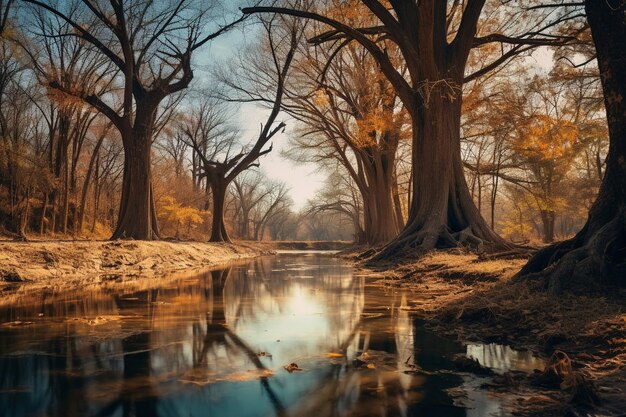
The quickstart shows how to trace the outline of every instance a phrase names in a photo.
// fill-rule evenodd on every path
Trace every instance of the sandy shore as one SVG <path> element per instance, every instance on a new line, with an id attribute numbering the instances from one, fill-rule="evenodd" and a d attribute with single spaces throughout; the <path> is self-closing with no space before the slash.
<path id="1" fill-rule="evenodd" d="M 59 291 L 65 289 L 74 289 L 96 284 L 127 280 L 136 280 L 176 273 L 182 273 L 200 270 L 242 259 L 250 258 L 270 253 L 269 248 L 262 248 L 250 243 L 232 244 L 220 244 L 200 242 L 140 241 L 38 241 L 24 242 L 0 241 L 0 304 L 4 304 L 12 298 L 6 295 L 43 290 Z"/>

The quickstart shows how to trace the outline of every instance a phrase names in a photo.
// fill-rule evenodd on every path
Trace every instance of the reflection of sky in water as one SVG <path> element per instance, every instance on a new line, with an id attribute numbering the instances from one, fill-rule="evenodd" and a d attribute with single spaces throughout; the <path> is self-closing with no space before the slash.
<path id="1" fill-rule="evenodd" d="M 527 371 L 531 372 L 536 369 L 543 370 L 544 364 L 542 360 L 533 356 L 531 352 L 525 351 L 517 351 L 507 346 L 492 343 L 490 344 L 471 344 L 467 345 L 467 351 L 466 355 L 471 358 L 478 360 L 481 365 L 491 368 L 498 372 L 502 373 L 512 369 Z"/>
<path id="2" fill-rule="evenodd" d="M 399 290 L 387 290 L 366 284 L 363 277 L 356 277 L 340 260 L 320 255 L 287 254 L 272 258 L 262 258 L 224 270 L 154 286 L 144 290 L 110 290 L 81 294 L 37 295 L 12 308 L 0 310 L 0 322 L 31 320 L 35 324 L 24 327 L 0 327 L 0 416 L 120 416 L 126 413 L 139 416 L 328 416 L 414 415 L 461 416 L 498 415 L 499 403 L 476 388 L 478 379 L 453 373 L 452 358 L 466 348 L 425 330 L 406 310 L 407 294 Z M 466 353 L 493 368 L 526 367 L 524 357 L 513 351 L 469 345 Z M 446 390 L 457 387 L 465 390 L 471 409 L 456 406 Z M 282 366 L 295 361 L 303 370 L 289 373 Z M 354 366 L 356 357 L 366 361 Z"/>

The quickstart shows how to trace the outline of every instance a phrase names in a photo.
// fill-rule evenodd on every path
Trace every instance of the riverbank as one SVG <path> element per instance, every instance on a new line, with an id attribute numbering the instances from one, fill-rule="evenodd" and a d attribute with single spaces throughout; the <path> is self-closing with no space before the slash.
<path id="1" fill-rule="evenodd" d="M 0 304 L 10 303 L 13 296 L 17 296 L 21 293 L 37 291 L 61 291 L 65 289 L 75 289 L 104 283 L 137 280 L 170 274 L 190 272 L 213 267 L 239 260 L 272 253 L 270 249 L 248 242 L 232 244 L 222 244 L 202 242 L 143 241 L 56 241 L 32 241 L 26 242 L 0 241 Z"/>
<path id="2" fill-rule="evenodd" d="M 626 406 L 626 291 L 615 289 L 603 294 L 586 295 L 566 294 L 555 295 L 544 292 L 537 282 L 512 282 L 511 279 L 524 263 L 525 259 L 501 260 L 482 260 L 476 255 L 450 251 L 431 254 L 419 260 L 392 267 L 384 267 L 361 271 L 384 276 L 378 282 L 385 286 L 408 288 L 410 292 L 407 309 L 426 321 L 428 327 L 438 333 L 457 338 L 463 342 L 497 343 L 532 352 L 547 361 L 547 372 L 524 375 L 507 375 L 485 384 L 485 388 L 495 395 L 508 395 L 515 399 L 512 410 L 519 415 L 584 415 L 585 410 L 593 409 L 603 415 L 618 415 Z"/>

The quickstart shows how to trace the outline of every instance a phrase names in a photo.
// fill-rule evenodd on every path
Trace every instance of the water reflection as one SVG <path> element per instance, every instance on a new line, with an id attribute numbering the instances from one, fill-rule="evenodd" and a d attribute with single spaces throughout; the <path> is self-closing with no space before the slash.
<path id="1" fill-rule="evenodd" d="M 492 343 L 490 344 L 471 344 L 467 345 L 467 356 L 476 359 L 482 365 L 493 369 L 497 372 L 502 373 L 511 369 L 522 370 L 531 372 L 536 369 L 543 370 L 544 364 L 542 360 L 533 356 L 531 352 L 527 351 L 517 351 L 507 346 Z"/>
<path id="2" fill-rule="evenodd" d="M 99 292 L 53 295 L 40 294 L 0 312 L 0 323 L 14 323 L 0 326 L 0 414 L 4 416 L 293 416 L 409 416 L 420 415 L 455 416 L 497 414 L 500 405 L 480 393 L 470 392 L 474 408 L 459 407 L 449 393 L 451 388 L 467 387 L 468 376 L 454 373 L 452 363 L 454 355 L 466 352 L 465 347 L 427 331 L 404 310 L 406 295 L 401 292 L 387 292 L 369 285 L 340 260 L 317 254 L 286 254 L 271 258 L 261 258 L 188 279 L 165 282 L 160 288 L 145 290 L 104 290 Z M 288 373 L 282 366 L 294 362 L 304 370 Z"/>

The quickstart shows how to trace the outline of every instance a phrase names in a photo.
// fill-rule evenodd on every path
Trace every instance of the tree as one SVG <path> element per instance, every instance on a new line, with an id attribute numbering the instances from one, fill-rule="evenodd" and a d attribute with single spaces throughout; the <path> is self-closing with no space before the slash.
<path id="1" fill-rule="evenodd" d="M 189 145 L 193 148 L 199 161 L 199 177 L 206 179 L 211 188 L 213 203 L 213 216 L 210 242 L 231 242 L 224 224 L 224 207 L 228 186 L 243 172 L 252 167 L 257 166 L 259 158 L 271 152 L 273 146 L 265 147 L 275 135 L 284 130 L 286 125 L 282 122 L 275 123 L 279 114 L 284 93 L 284 88 L 289 71 L 300 36 L 300 32 L 296 25 L 290 26 L 287 34 L 276 30 L 272 20 L 261 22 L 266 35 L 267 46 L 266 50 L 260 52 L 267 55 L 263 57 L 256 56 L 252 59 L 266 59 L 272 67 L 275 80 L 275 94 L 271 110 L 256 140 L 233 155 L 234 143 L 232 137 L 226 140 L 227 146 L 216 146 L 209 144 L 212 138 L 210 125 L 222 126 L 222 121 L 212 115 L 204 117 L 205 122 L 197 124 L 205 126 L 204 131 L 188 126 L 185 130 Z M 210 154 L 206 153 L 207 146 L 219 150 Z M 238 67 L 245 71 L 247 64 L 243 63 Z"/>
<path id="2" fill-rule="evenodd" d="M 173 197 L 167 195 L 164 199 L 164 204 L 162 210 L 164 218 L 166 222 L 175 224 L 175 238 L 180 239 L 180 225 L 186 226 L 186 235 L 189 236 L 191 228 L 195 225 L 203 223 L 204 221 L 202 213 L 199 209 L 187 206 L 184 206 Z"/>
<path id="3" fill-rule="evenodd" d="M 46 36 L 41 39 L 39 52 L 27 42 L 22 42 L 22 49 L 29 55 L 32 67 L 40 83 L 45 89 L 50 106 L 48 111 L 43 112 L 48 125 L 48 152 L 49 168 L 55 176 L 55 186 L 44 198 L 44 207 L 42 211 L 42 222 L 47 222 L 48 203 L 51 203 L 49 227 L 54 232 L 67 233 L 69 225 L 75 233 L 79 217 L 77 200 L 77 167 L 90 127 L 99 114 L 95 109 L 73 96 L 61 93 L 58 89 L 48 87 L 52 84 L 60 85 L 65 90 L 71 90 L 80 85 L 97 95 L 105 94 L 110 87 L 103 79 L 103 74 L 109 74 L 113 64 L 105 57 L 88 53 L 89 45 L 75 37 L 58 36 Z M 71 30 L 71 26 L 61 19 L 50 18 L 43 9 L 35 9 L 33 27 L 40 33 L 63 33 Z M 76 14 L 76 2 L 70 4 L 69 16 Z M 70 219 L 71 210 L 75 215 Z M 73 199 L 74 207 L 70 207 Z"/>
<path id="4" fill-rule="evenodd" d="M 527 110 L 516 122 L 516 134 L 511 145 L 521 166 L 531 174 L 531 185 L 529 190 L 535 200 L 542 224 L 542 236 L 544 243 L 554 242 L 556 218 L 563 207 L 565 194 L 562 189 L 572 168 L 574 159 L 581 151 L 581 130 L 583 119 L 579 100 L 568 100 L 568 91 L 563 88 L 552 88 L 545 82 L 535 78 L 525 93 Z"/>
<path id="5" fill-rule="evenodd" d="M 587 222 L 581 231 L 573 238 L 542 249 L 523 267 L 518 276 L 545 278 L 548 287 L 552 292 L 580 285 L 587 289 L 591 285 L 609 282 L 624 285 L 626 274 L 626 101 L 626 63 L 623 47 L 626 43 L 626 1 L 620 0 L 614 3 L 595 0 L 585 0 L 585 8 L 588 22 L 592 32 L 603 91 L 609 130 L 609 148 L 604 175 L 597 198 L 589 212 Z"/>
<path id="6" fill-rule="evenodd" d="M 460 149 L 460 128 L 463 84 L 488 72 L 519 54 L 540 45 L 562 43 L 563 39 L 547 35 L 546 31 L 565 18 L 560 16 L 556 21 L 543 19 L 518 35 L 503 35 L 500 31 L 478 35 L 478 25 L 486 0 L 470 0 L 466 2 L 454 2 L 430 0 L 416 2 L 407 0 L 390 1 L 390 8 L 382 1 L 362 0 L 363 4 L 378 18 L 379 24 L 372 27 L 355 27 L 321 13 L 284 7 L 254 7 L 242 9 L 243 13 L 280 13 L 318 21 L 332 28 L 309 40 L 316 44 L 339 41 L 339 48 L 347 43 L 341 40 L 353 40 L 361 44 L 376 60 L 381 70 L 393 87 L 411 118 L 412 128 L 412 144 L 413 194 L 407 223 L 402 232 L 377 255 L 378 260 L 404 253 L 415 248 L 419 251 L 462 245 L 496 250 L 510 247 L 482 218 L 471 197 L 464 175 Z M 465 74 L 468 58 L 473 49 L 501 44 L 502 55 L 471 74 Z M 408 75 L 402 74 L 386 52 L 386 42 L 393 42 L 401 52 Z"/>
<path id="7" fill-rule="evenodd" d="M 112 77 L 110 84 L 122 83 L 121 111 L 107 99 L 107 95 L 76 84 L 70 88 L 57 81 L 51 81 L 48 86 L 68 95 L 79 98 L 106 116 L 120 132 L 124 148 L 124 178 L 117 226 L 112 238 L 154 239 L 159 237 L 151 174 L 151 150 L 158 109 L 164 99 L 185 89 L 193 78 L 191 60 L 193 52 L 206 43 L 234 26 L 239 20 L 223 27 L 210 35 L 203 35 L 203 29 L 206 22 L 206 7 L 197 8 L 188 0 L 157 2 L 145 0 L 128 3 L 118 0 L 112 0 L 109 7 L 91 0 L 81 0 L 77 16 L 70 14 L 62 6 L 50 1 L 24 0 L 42 8 L 69 25 L 70 29 L 64 33 L 42 34 L 49 36 L 74 36 L 89 44 L 91 53 L 104 57 L 112 63 L 117 71 L 102 76 Z M 77 17 L 88 20 L 94 24 L 81 24 Z"/>
<path id="8" fill-rule="evenodd" d="M 363 202 L 358 188 L 352 179 L 343 175 L 337 171 L 333 171 L 327 178 L 323 189 L 316 194 L 315 199 L 310 202 L 308 212 L 309 214 L 326 213 L 338 213 L 348 217 L 352 221 L 354 240 L 356 244 L 364 244 L 371 243 L 367 239 L 363 224 L 367 221 L 363 220 L 364 214 Z"/>
<path id="9" fill-rule="evenodd" d="M 296 155 L 296 159 L 308 158 L 327 165 L 330 158 L 330 170 L 335 169 L 335 162 L 339 163 L 357 186 L 362 200 L 364 216 L 363 224 L 365 241 L 371 245 L 386 243 L 396 236 L 404 224 L 393 196 L 396 177 L 396 152 L 403 137 L 406 116 L 398 102 L 396 94 L 365 49 L 356 44 L 351 44 L 342 49 L 331 59 L 331 51 L 318 51 L 314 54 L 309 53 L 299 64 L 297 82 L 288 93 L 284 110 L 302 123 L 301 134 L 295 141 L 297 148 L 289 152 L 291 156 Z"/>
<path id="10" fill-rule="evenodd" d="M 270 239 L 274 241 L 281 240 L 295 240 L 299 223 L 299 219 L 296 213 L 294 213 L 290 207 L 283 207 L 276 211 L 274 215 L 269 218 L 267 222 L 267 227 L 269 231 Z"/>
<path id="11" fill-rule="evenodd" d="M 290 212 L 290 208 L 293 203 L 288 194 L 289 189 L 285 182 L 273 181 L 269 181 L 264 185 L 269 191 L 266 198 L 260 203 L 254 211 L 252 220 L 253 224 L 253 240 L 263 240 L 264 235 L 269 223 L 274 217 L 284 215 L 284 213 Z"/>

